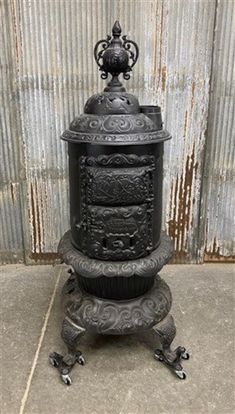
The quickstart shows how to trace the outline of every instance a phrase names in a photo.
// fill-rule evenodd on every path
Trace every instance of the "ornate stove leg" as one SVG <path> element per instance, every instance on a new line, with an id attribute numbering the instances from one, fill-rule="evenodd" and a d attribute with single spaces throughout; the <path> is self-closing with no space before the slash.
<path id="1" fill-rule="evenodd" d="M 61 335 L 68 348 L 68 353 L 64 356 L 54 352 L 49 355 L 49 362 L 55 367 L 59 370 L 62 381 L 67 385 L 71 385 L 72 381 L 69 374 L 75 364 L 78 363 L 81 365 L 85 365 L 85 360 L 81 352 L 77 349 L 77 345 L 80 338 L 85 332 L 85 329 L 75 324 L 66 317 L 64 318 Z"/>
<path id="2" fill-rule="evenodd" d="M 158 335 L 162 346 L 162 350 L 158 349 L 155 350 L 154 355 L 156 359 L 164 363 L 172 369 L 180 379 L 186 379 L 186 374 L 181 364 L 181 360 L 184 359 L 186 360 L 189 359 L 189 354 L 184 347 L 179 346 L 174 350 L 171 349 L 171 344 L 176 334 L 176 329 L 173 317 L 171 315 L 167 315 L 164 319 L 153 327 L 154 332 Z"/>

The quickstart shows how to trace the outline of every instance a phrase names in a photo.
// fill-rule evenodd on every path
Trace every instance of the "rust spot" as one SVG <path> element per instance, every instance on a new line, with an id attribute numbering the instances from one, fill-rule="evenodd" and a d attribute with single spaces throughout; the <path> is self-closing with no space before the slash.
<path id="1" fill-rule="evenodd" d="M 186 135 L 187 125 L 188 116 L 188 112 L 187 109 L 185 113 L 184 128 L 184 132 L 183 137 L 187 136 Z"/>
<path id="2" fill-rule="evenodd" d="M 36 203 L 36 207 L 35 205 L 36 212 L 37 228 L 38 242 L 39 248 L 39 252 L 41 252 L 42 243 L 41 230 L 40 214 L 39 205 L 39 198 L 38 185 L 36 179 L 35 181 L 35 185 Z"/>
<path id="3" fill-rule="evenodd" d="M 161 71 L 162 79 L 162 91 L 164 92 L 166 88 L 166 81 L 167 71 L 166 66 L 164 66 Z"/>
<path id="4" fill-rule="evenodd" d="M 20 57 L 20 53 L 22 48 L 21 33 L 19 35 L 17 29 L 19 30 L 20 26 L 17 22 L 17 13 L 20 15 L 20 11 L 16 12 L 18 11 L 16 10 L 14 2 L 13 3 L 12 1 L 10 6 L 12 10 L 12 20 L 14 29 L 15 41 L 15 45 L 16 59 L 19 64 Z M 18 71 L 20 70 L 18 69 L 17 69 Z"/>
<path id="5" fill-rule="evenodd" d="M 36 235 L 37 231 L 36 220 L 36 213 L 35 208 L 34 195 L 33 186 L 31 182 L 30 189 L 30 197 L 31 201 L 32 217 L 32 227 L 33 245 L 33 251 L 36 252 L 37 243 L 37 239 Z"/>
<path id="6" fill-rule="evenodd" d="M 31 182 L 30 187 L 30 192 L 31 210 L 32 230 L 33 248 L 33 252 L 37 252 L 38 249 L 40 254 L 42 250 L 42 248 L 43 239 L 44 233 L 42 236 L 41 231 L 41 222 L 40 205 L 41 207 L 41 211 L 43 210 L 42 207 L 42 201 L 39 194 L 37 180 L 35 180 L 34 186 Z"/>
<path id="7" fill-rule="evenodd" d="M 223 262 L 234 263 L 235 261 L 235 256 L 232 255 L 226 256 L 220 254 L 220 248 L 218 244 L 217 243 L 216 238 L 214 238 L 213 245 L 213 247 L 211 251 L 206 249 L 205 247 L 204 256 L 204 262 Z"/>
<path id="8" fill-rule="evenodd" d="M 168 221 L 169 234 L 174 242 L 176 253 L 174 260 L 175 263 L 181 263 L 186 261 L 187 257 L 187 251 L 185 247 L 187 244 L 187 234 L 192 223 L 191 219 L 192 191 L 193 178 L 197 171 L 198 166 L 198 162 L 195 162 L 195 145 L 191 155 L 187 157 L 185 168 L 185 171 L 181 174 L 180 179 L 177 175 L 176 180 L 174 194 L 172 185 L 171 197 L 170 205 L 173 206 L 172 219 Z"/>
<path id="9" fill-rule="evenodd" d="M 15 44 L 16 56 L 18 62 L 19 60 L 19 49 L 17 35 L 17 30 L 16 17 L 16 13 L 13 1 L 11 5 L 12 9 L 12 18 L 14 30 L 15 36 Z"/>
<path id="10" fill-rule="evenodd" d="M 194 105 L 194 101 L 195 89 L 195 85 L 196 87 L 195 81 L 193 81 L 192 85 L 192 89 L 191 104 L 191 111 Z"/>
<path id="11" fill-rule="evenodd" d="M 30 260 L 31 259 L 36 262 L 51 263 L 57 262 L 61 262 L 61 260 L 59 254 L 55 252 L 51 252 L 39 253 L 32 252 L 30 256 Z"/>
<path id="12" fill-rule="evenodd" d="M 157 37 L 154 31 L 153 40 L 152 38 L 153 42 L 153 75 L 156 75 L 157 71 Z M 157 11 L 155 16 L 156 22 L 157 20 Z"/>
<path id="13" fill-rule="evenodd" d="M 183 251 L 179 251 L 181 252 L 176 252 L 173 256 L 169 262 L 169 264 L 184 264 L 188 261 L 188 257 L 187 252 Z"/>
<path id="14" fill-rule="evenodd" d="M 39 185 L 36 179 L 35 182 L 30 184 L 30 193 L 31 211 L 30 215 L 32 224 L 32 237 L 33 241 L 32 252 L 29 257 L 32 261 L 46 264 L 47 263 L 51 264 L 56 263 L 61 263 L 60 255 L 56 252 L 42 252 L 43 241 L 44 237 L 44 229 L 41 230 L 41 225 L 43 210 L 43 201 L 39 189 Z"/>
<path id="15" fill-rule="evenodd" d="M 10 187 L 11 197 L 14 204 L 15 201 L 15 194 L 14 187 L 13 183 L 10 183 Z"/>
<path id="16" fill-rule="evenodd" d="M 160 26 L 159 41 L 159 52 L 157 57 L 157 55 L 156 46 L 154 53 L 155 53 L 154 58 L 154 68 L 153 73 L 157 75 L 158 73 L 158 86 L 159 86 L 161 79 L 163 75 L 162 68 L 162 58 L 163 38 L 163 32 L 164 12 L 164 6 L 162 2 L 161 11 L 160 22 L 158 26 L 159 28 Z M 156 65 L 157 67 L 157 62 L 159 62 L 158 67 L 158 71 L 156 67 Z M 156 21 L 158 21 L 158 16 L 156 16 Z M 159 36 L 154 36 L 154 38 L 155 38 Z"/>

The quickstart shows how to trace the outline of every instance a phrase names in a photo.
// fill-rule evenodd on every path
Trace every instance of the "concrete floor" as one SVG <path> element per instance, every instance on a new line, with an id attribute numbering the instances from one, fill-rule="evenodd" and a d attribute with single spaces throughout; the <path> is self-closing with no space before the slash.
<path id="1" fill-rule="evenodd" d="M 61 316 L 60 303 L 60 292 L 67 275 L 65 267 L 9 265 L 0 268 L 1 294 L 1 315 L 3 323 L 1 346 L 3 352 L 1 365 L 2 387 L 1 414 L 68 414 L 181 414 L 235 413 L 235 405 L 234 392 L 235 388 L 234 321 L 234 283 L 235 269 L 233 265 L 210 264 L 206 265 L 171 265 L 164 268 L 161 274 L 171 287 L 174 301 L 172 310 L 177 326 L 177 334 L 174 345 L 185 345 L 191 354 L 190 360 L 183 363 L 188 375 L 187 380 L 181 381 L 172 375 L 167 368 L 153 359 L 153 350 L 157 345 L 156 340 L 150 332 L 144 335 L 119 337 L 107 337 L 86 335 L 81 341 L 80 348 L 86 357 L 87 363 L 84 367 L 77 365 L 72 372 L 73 385 L 67 388 L 60 380 L 58 373 L 48 362 L 48 355 L 51 351 L 64 352 L 65 347 L 60 337 Z"/>

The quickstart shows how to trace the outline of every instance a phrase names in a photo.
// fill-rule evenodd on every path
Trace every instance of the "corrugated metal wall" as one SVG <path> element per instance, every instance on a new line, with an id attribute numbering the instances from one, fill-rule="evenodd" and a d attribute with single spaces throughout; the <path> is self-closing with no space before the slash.
<path id="1" fill-rule="evenodd" d="M 235 59 L 235 1 L 229 1 L 225 2 L 219 1 L 217 7 L 216 14 L 211 83 L 210 99 L 207 136 L 205 154 L 205 162 L 203 178 L 202 177 L 203 186 L 201 204 L 201 214 L 204 219 L 202 230 L 202 244 L 201 251 L 207 261 L 233 260 L 235 252 L 235 179 Z"/>
<path id="2" fill-rule="evenodd" d="M 164 204 L 164 223 L 175 244 L 175 262 L 192 262 L 222 258 L 230 258 L 234 253 L 232 249 L 232 200 L 232 132 L 234 89 L 234 2 L 209 0 L 53 0 L 1 0 L 1 78 L 2 82 L 1 123 L 1 167 L 3 171 L 1 200 L 1 262 L 24 261 L 28 263 L 54 262 L 58 241 L 69 225 L 68 179 L 66 145 L 59 140 L 59 136 L 76 114 L 82 112 L 85 101 L 92 94 L 103 89 L 104 83 L 100 79 L 93 57 L 93 47 L 97 40 L 109 33 L 115 20 L 119 19 L 124 32 L 136 41 L 140 48 L 140 56 L 127 89 L 138 95 L 142 104 L 161 104 L 167 129 L 173 133 L 173 139 L 165 145 Z"/>

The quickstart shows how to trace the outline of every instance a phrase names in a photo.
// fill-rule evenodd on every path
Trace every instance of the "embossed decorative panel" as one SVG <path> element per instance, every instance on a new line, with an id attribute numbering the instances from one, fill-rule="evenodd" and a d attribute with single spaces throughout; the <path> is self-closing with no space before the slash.
<path id="1" fill-rule="evenodd" d="M 143 155 L 113 153 L 109 155 L 102 154 L 96 157 L 88 156 L 80 158 L 80 167 L 82 183 L 81 201 L 82 207 L 82 222 L 77 225 L 77 229 L 83 235 L 80 237 L 82 250 L 92 257 L 109 260 L 122 260 L 127 257 L 134 258 L 143 256 L 152 249 L 152 224 L 153 202 L 153 172 L 155 168 L 155 157 L 151 155 Z"/>
<path id="2" fill-rule="evenodd" d="M 87 168 L 87 176 L 89 184 L 87 192 L 87 202 L 92 204 L 113 205 L 123 205 L 144 203 L 146 199 L 152 197 L 151 190 L 150 174 L 148 170 L 143 168 L 127 169 L 101 169 Z"/>
<path id="3" fill-rule="evenodd" d="M 114 207 L 88 206 L 87 223 L 87 227 L 88 243 L 87 254 L 92 257 L 109 260 L 123 260 L 127 258 L 131 259 L 140 257 L 146 255 L 146 251 L 150 250 L 152 245 L 152 232 L 149 225 L 151 218 L 151 212 L 148 208 L 148 204 L 143 204 L 138 206 L 120 207 Z"/>

